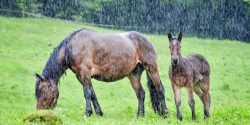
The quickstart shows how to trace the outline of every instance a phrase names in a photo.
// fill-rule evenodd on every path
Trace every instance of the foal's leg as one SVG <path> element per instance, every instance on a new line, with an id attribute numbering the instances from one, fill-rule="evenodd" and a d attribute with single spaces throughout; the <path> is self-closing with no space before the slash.
<path id="1" fill-rule="evenodd" d="M 137 96 L 138 100 L 138 111 L 137 115 L 139 116 L 143 116 L 144 114 L 144 104 L 145 96 L 145 92 L 142 86 L 141 85 L 140 80 L 140 76 L 136 75 L 138 76 L 134 76 L 133 74 L 130 74 L 128 77 L 135 92 Z"/>
<path id="2" fill-rule="evenodd" d="M 207 119 L 210 115 L 209 111 L 210 109 L 211 99 L 210 101 L 209 86 L 209 82 L 204 82 L 204 80 L 203 80 L 199 83 L 198 83 L 194 86 L 194 90 L 196 93 L 200 98 L 203 104 L 204 108 L 204 119 Z"/>
<path id="3" fill-rule="evenodd" d="M 202 84 L 201 85 L 201 89 L 203 90 L 204 94 L 203 96 L 204 100 L 204 119 L 205 119 L 209 118 L 210 114 L 209 112 L 211 103 L 210 93 L 209 92 L 210 80 L 209 76 L 204 76 L 202 80 L 201 79 Z"/>
<path id="4" fill-rule="evenodd" d="M 178 86 L 173 83 L 172 82 L 172 87 L 174 92 L 175 102 L 176 107 L 177 111 L 177 119 L 181 121 L 182 121 L 181 105 L 181 87 Z"/>
<path id="5" fill-rule="evenodd" d="M 159 101 L 161 106 L 161 110 L 163 117 L 167 117 L 168 113 L 165 101 L 165 91 L 161 81 L 160 78 L 157 65 L 155 64 L 147 64 L 146 63 L 145 68 L 147 72 L 147 73 L 151 79 L 152 80 L 157 92 Z"/>
<path id="6" fill-rule="evenodd" d="M 188 95 L 188 102 L 192 112 L 192 120 L 196 120 L 195 107 L 195 103 L 193 95 L 193 88 L 192 84 L 190 84 L 186 86 Z"/>

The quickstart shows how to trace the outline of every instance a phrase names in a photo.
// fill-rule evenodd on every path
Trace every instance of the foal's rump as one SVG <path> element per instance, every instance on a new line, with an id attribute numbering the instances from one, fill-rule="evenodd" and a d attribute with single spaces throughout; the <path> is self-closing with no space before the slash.
<path id="1" fill-rule="evenodd" d="M 199 54 L 193 54 L 195 55 L 191 55 L 186 58 L 190 61 L 190 62 L 194 70 L 196 70 L 199 74 L 203 76 L 208 76 L 209 78 L 210 72 L 210 67 L 208 62 L 206 58 L 203 56 Z"/>

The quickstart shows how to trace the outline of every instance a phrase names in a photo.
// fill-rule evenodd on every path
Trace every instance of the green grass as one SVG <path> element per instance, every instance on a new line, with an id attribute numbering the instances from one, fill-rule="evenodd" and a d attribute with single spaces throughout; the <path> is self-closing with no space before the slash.
<path id="1" fill-rule="evenodd" d="M 58 102 L 58 106 L 54 109 L 55 113 L 61 117 L 64 124 L 146 124 L 239 124 L 250 124 L 250 66 L 250 44 L 235 41 L 223 40 L 214 40 L 194 38 L 188 38 L 184 36 L 182 46 L 182 52 L 183 56 L 194 53 L 199 53 L 205 56 L 208 60 L 211 66 L 211 97 L 212 101 L 211 110 L 211 119 L 203 121 L 203 106 L 197 95 L 195 95 L 197 119 L 194 123 L 191 120 L 191 112 L 187 102 L 187 94 L 185 89 L 182 90 L 182 104 L 183 122 L 178 122 L 176 118 L 176 111 L 173 93 L 167 73 L 170 62 L 168 43 L 166 36 L 148 35 L 147 36 L 157 49 L 160 74 L 162 80 L 165 88 L 166 102 L 167 106 L 170 111 L 170 116 L 165 120 L 153 112 L 149 98 L 149 93 L 147 88 L 145 74 L 143 74 L 142 79 L 143 86 L 146 91 L 145 108 L 145 117 L 141 118 L 136 118 L 137 106 L 137 98 L 127 78 L 113 83 L 105 83 L 93 80 L 93 85 L 95 90 L 101 107 L 104 113 L 104 117 L 99 117 L 95 115 L 89 118 L 84 117 L 85 103 L 82 87 L 70 70 L 67 71 L 67 75 L 62 77 L 60 81 L 60 96 Z M 34 73 L 40 73 L 54 47 L 55 47 L 69 34 L 75 30 L 81 28 L 88 28 L 102 32 L 120 32 L 117 30 L 113 30 L 77 24 L 71 22 L 52 19 L 45 19 L 25 18 L 27 19 L 0 17 L 0 112 L 0 124 L 24 124 L 23 119 L 28 113 L 36 111 L 36 102 L 34 94 L 35 80 Z"/>

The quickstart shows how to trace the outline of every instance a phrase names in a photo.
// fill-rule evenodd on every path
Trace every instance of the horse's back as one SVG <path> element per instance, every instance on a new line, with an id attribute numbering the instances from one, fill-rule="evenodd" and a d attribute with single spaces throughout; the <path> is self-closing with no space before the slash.
<path id="1" fill-rule="evenodd" d="M 71 69 L 76 73 L 82 71 L 89 71 L 91 76 L 92 77 L 102 81 L 115 81 L 120 79 L 126 76 L 132 72 L 138 62 L 140 62 L 141 53 L 147 51 L 147 53 L 151 53 L 149 48 L 154 50 L 151 44 L 146 41 L 144 43 L 145 38 L 141 36 L 141 34 L 135 32 L 115 33 L 114 34 L 100 33 L 90 30 L 82 30 L 74 36 L 70 42 L 74 64 Z M 148 48 L 144 47 L 147 46 Z M 155 53 L 155 51 L 152 52 Z M 155 54 L 150 54 L 153 55 Z"/>

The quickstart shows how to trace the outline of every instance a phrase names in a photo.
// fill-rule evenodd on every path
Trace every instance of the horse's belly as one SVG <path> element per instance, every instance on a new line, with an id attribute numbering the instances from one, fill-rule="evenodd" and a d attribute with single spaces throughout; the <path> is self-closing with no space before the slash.
<path id="1" fill-rule="evenodd" d="M 96 80 L 108 82 L 112 82 L 122 79 L 127 76 L 131 71 L 132 73 L 132 67 L 127 67 L 123 65 L 112 65 L 112 64 L 105 67 L 102 67 L 96 70 L 99 72 L 93 75 L 92 74 L 92 78 L 95 78 Z"/>
<path id="2" fill-rule="evenodd" d="M 132 58 L 127 58 L 115 59 L 108 61 L 109 62 L 102 65 L 96 65 L 96 67 L 91 71 L 95 71 L 93 72 L 92 73 L 92 78 L 95 78 L 96 80 L 108 82 L 113 82 L 122 79 L 132 72 L 135 67 L 137 63 L 136 59 L 131 57 Z"/>
<path id="3" fill-rule="evenodd" d="M 115 76 L 105 77 L 105 75 L 99 74 L 100 75 L 95 75 L 91 77 L 99 81 L 108 82 L 113 82 L 123 79 L 125 76 L 126 78 L 126 75 L 120 76 Z"/>

